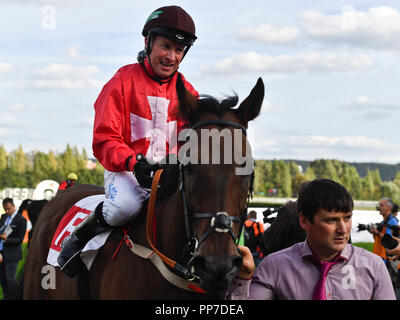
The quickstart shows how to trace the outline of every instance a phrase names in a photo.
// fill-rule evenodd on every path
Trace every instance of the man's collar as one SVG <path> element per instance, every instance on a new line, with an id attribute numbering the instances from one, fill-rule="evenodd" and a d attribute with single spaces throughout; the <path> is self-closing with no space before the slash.
<path id="1" fill-rule="evenodd" d="M 302 244 L 302 245 L 300 248 L 300 254 L 301 258 L 309 257 L 311 256 L 315 258 L 316 259 L 320 260 L 318 256 L 317 258 L 313 253 L 308 243 L 308 242 L 307 238 Z M 345 247 L 339 254 L 335 259 L 339 259 L 348 260 L 350 256 L 350 244 L 347 243 Z"/>
<path id="2" fill-rule="evenodd" d="M 9 215 L 10 219 L 10 223 L 12 221 L 18 212 L 16 209 L 15 211 L 10 217 Z"/>

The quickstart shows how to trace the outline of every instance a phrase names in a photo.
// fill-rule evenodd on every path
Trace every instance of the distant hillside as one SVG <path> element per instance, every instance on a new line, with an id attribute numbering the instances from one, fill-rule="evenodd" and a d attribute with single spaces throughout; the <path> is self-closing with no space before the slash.
<path id="1" fill-rule="evenodd" d="M 400 172 L 400 163 L 391 165 L 392 164 L 374 163 L 366 163 L 346 162 L 350 165 L 355 167 L 360 177 L 365 177 L 368 170 L 373 170 L 377 169 L 379 170 L 382 181 L 392 181 L 398 172 Z M 296 160 L 283 160 L 284 162 L 288 162 L 292 161 L 302 166 L 304 172 L 308 166 L 312 161 Z M 340 161 L 343 162 L 345 161 Z"/>

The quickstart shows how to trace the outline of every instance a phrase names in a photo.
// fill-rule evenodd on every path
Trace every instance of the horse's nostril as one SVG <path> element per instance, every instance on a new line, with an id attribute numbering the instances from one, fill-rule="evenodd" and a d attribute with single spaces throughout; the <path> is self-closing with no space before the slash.
<path id="1" fill-rule="evenodd" d="M 238 256 L 232 259 L 234 260 L 232 262 L 234 267 L 239 268 L 241 267 L 243 262 L 243 258 L 240 256 Z"/>

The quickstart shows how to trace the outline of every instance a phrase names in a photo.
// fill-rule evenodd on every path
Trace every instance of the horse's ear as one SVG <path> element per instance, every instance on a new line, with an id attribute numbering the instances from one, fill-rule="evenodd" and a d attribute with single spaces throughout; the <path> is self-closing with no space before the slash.
<path id="1" fill-rule="evenodd" d="M 250 121 L 254 119 L 259 115 L 263 100 L 264 96 L 264 84 L 261 78 L 259 78 L 255 86 L 252 90 L 248 97 L 242 102 L 236 112 L 239 118 L 245 126 Z"/>
<path id="2" fill-rule="evenodd" d="M 179 102 L 179 109 L 180 113 L 184 115 L 185 117 L 190 118 L 190 115 L 197 110 L 197 98 L 188 91 L 185 87 L 182 78 L 182 74 L 178 73 L 176 85 L 177 94 Z"/>

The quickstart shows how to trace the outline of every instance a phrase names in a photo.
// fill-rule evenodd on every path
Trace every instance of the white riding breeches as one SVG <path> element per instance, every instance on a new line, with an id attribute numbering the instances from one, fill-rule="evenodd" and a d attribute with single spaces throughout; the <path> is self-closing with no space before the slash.
<path id="1" fill-rule="evenodd" d="M 104 169 L 104 176 L 105 200 L 103 204 L 103 216 L 106 223 L 114 227 L 123 225 L 129 221 L 134 220 L 139 214 L 143 203 L 150 195 L 150 190 L 140 186 L 132 172 L 128 171 L 118 172 L 112 172 Z"/>

